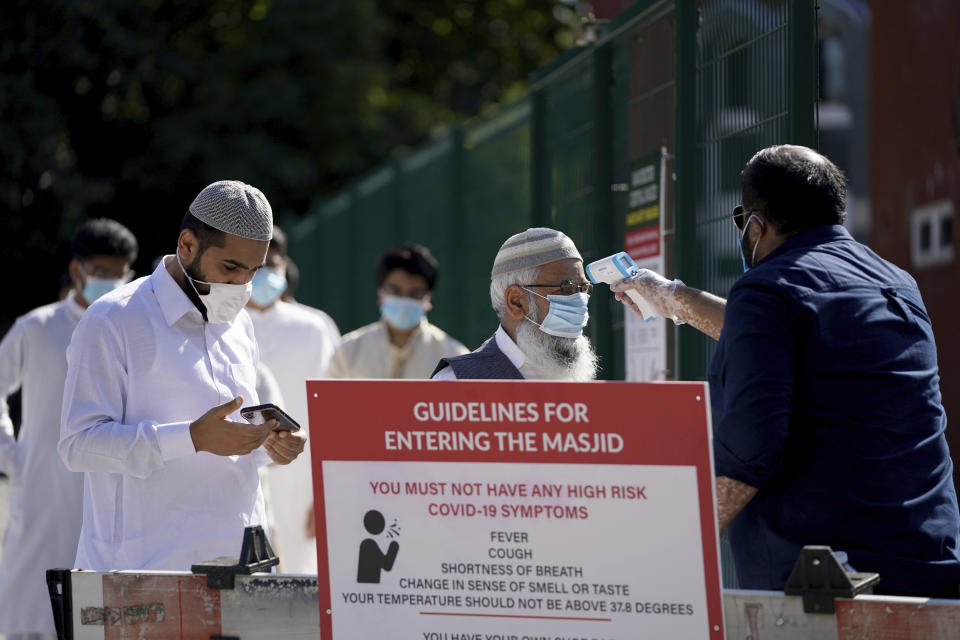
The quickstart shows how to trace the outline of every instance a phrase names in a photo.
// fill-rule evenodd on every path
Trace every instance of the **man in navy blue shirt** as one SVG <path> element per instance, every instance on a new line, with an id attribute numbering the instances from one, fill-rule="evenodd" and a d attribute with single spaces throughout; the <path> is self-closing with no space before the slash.
<path id="1" fill-rule="evenodd" d="M 960 581 L 960 519 L 945 434 L 946 418 L 941 402 L 935 344 L 931 323 L 913 278 L 856 241 L 844 229 L 846 181 L 841 171 L 825 157 L 805 147 L 782 145 L 760 150 L 742 170 L 742 204 L 733 211 L 746 273 L 734 284 L 726 301 L 647 271 L 615 289 L 626 304 L 622 291 L 633 287 L 658 306 L 663 316 L 688 323 L 719 340 L 708 372 L 715 429 L 714 446 L 720 530 L 728 527 L 741 588 L 782 589 L 803 545 L 824 544 L 845 553 L 854 570 L 880 573 L 881 581 L 875 592 L 957 598 Z"/>

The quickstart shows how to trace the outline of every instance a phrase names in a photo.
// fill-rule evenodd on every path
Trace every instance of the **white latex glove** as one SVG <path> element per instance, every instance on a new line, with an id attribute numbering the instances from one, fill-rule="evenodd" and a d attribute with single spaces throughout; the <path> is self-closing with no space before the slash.
<path id="1" fill-rule="evenodd" d="M 616 298 L 632 309 L 636 314 L 641 315 L 636 305 L 625 293 L 629 288 L 637 291 L 656 311 L 657 315 L 673 320 L 677 324 L 683 323 L 678 316 L 678 305 L 676 297 L 677 286 L 684 283 L 678 279 L 668 280 L 658 273 L 648 269 L 640 269 L 638 274 L 610 286 L 611 291 L 615 292 Z"/>

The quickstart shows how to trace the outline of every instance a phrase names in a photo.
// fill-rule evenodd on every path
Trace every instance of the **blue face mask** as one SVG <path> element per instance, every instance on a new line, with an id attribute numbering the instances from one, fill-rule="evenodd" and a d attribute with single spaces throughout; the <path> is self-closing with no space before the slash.
<path id="1" fill-rule="evenodd" d="M 750 268 L 756 264 L 755 257 L 756 251 L 759 243 L 760 237 L 758 236 L 751 253 L 751 259 L 749 263 L 746 258 L 743 244 L 746 237 L 747 229 L 755 217 L 759 224 L 763 224 L 761 219 L 755 215 L 751 215 L 745 224 L 740 236 L 739 246 L 743 269 L 745 274 Z"/>
<path id="2" fill-rule="evenodd" d="M 251 298 L 255 304 L 264 307 L 268 306 L 274 302 L 287 288 L 287 281 L 283 273 L 279 269 L 264 267 L 257 271 L 252 281 L 252 291 Z"/>
<path id="3" fill-rule="evenodd" d="M 382 294 L 382 303 L 380 307 L 381 316 L 387 323 L 397 330 L 404 331 L 411 329 L 418 325 L 426 313 L 424 302 L 417 299 L 386 294 Z"/>
<path id="4" fill-rule="evenodd" d="M 100 278 L 95 276 L 87 275 L 82 293 L 87 302 L 91 304 L 98 298 L 123 285 L 127 281 L 124 279 L 112 279 Z"/>
<path id="5" fill-rule="evenodd" d="M 540 324 L 528 318 L 526 319 L 539 327 L 543 332 L 557 337 L 570 338 L 576 338 L 582 335 L 583 327 L 587 324 L 589 317 L 588 307 L 589 295 L 585 293 L 577 293 L 569 295 L 550 295 L 545 297 L 529 289 L 523 289 L 550 302 L 548 313 Z"/>

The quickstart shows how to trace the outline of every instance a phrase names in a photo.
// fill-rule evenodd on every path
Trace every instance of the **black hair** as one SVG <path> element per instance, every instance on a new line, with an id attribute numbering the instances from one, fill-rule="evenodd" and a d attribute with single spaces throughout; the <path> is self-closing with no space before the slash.
<path id="1" fill-rule="evenodd" d="M 115 220 L 107 218 L 92 218 L 83 223 L 74 234 L 71 243 L 71 250 L 74 257 L 80 260 L 84 260 L 97 256 L 119 256 L 125 258 L 127 262 L 131 263 L 135 261 L 138 253 L 138 243 L 132 232 L 123 225 Z"/>
<path id="2" fill-rule="evenodd" d="M 780 233 L 791 233 L 828 225 L 843 224 L 846 214 L 846 178 L 841 170 L 824 156 L 806 147 L 791 145 L 778 145 L 766 148 L 756 153 L 742 172 L 743 206 L 760 210 Z"/>
<path id="3" fill-rule="evenodd" d="M 286 259 L 287 253 L 287 237 L 285 232 L 278 226 L 274 224 L 272 232 L 272 236 L 269 245 L 269 249 L 273 249 Z"/>
<path id="4" fill-rule="evenodd" d="M 395 269 L 401 269 L 412 275 L 421 275 L 426 279 L 429 290 L 433 290 L 438 274 L 438 262 L 432 255 L 427 247 L 417 244 L 409 244 L 402 247 L 387 249 L 377 261 L 375 274 L 378 288 L 382 286 L 388 274 Z"/>
<path id="5" fill-rule="evenodd" d="M 189 210 L 184 216 L 181 223 L 180 230 L 190 229 L 198 239 L 199 245 L 199 252 L 201 253 L 211 246 L 224 247 L 226 243 L 225 232 L 221 231 L 198 219 Z"/>

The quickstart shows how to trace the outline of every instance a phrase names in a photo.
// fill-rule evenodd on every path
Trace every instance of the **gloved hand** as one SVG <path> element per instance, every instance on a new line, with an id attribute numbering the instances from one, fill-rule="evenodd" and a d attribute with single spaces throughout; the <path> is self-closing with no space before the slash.
<path id="1" fill-rule="evenodd" d="M 683 323 L 678 316 L 680 304 L 676 296 L 676 288 L 684 283 L 678 279 L 668 280 L 658 273 L 648 269 L 640 269 L 638 274 L 617 283 L 610 285 L 610 290 L 616 293 L 616 299 L 621 301 L 640 316 L 640 312 L 636 305 L 625 292 L 630 289 L 637 291 L 643 298 L 655 308 L 657 315 L 673 320 L 677 324 Z"/>

